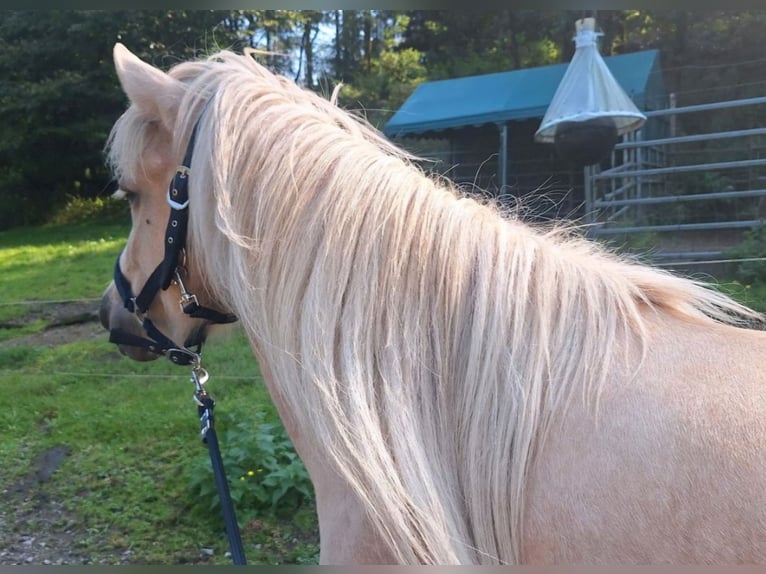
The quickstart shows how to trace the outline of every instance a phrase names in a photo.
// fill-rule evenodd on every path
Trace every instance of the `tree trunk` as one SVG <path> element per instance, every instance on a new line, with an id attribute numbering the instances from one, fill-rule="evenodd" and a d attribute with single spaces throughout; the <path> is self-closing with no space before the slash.
<path id="1" fill-rule="evenodd" d="M 313 76 L 313 41 L 312 37 L 313 25 L 310 19 L 307 19 L 304 23 L 304 27 L 302 41 L 306 64 L 306 69 L 304 78 L 305 86 L 310 88 L 314 85 Z"/>
<path id="2" fill-rule="evenodd" d="M 367 73 L 371 70 L 372 48 L 372 17 L 370 11 L 365 11 L 363 22 L 363 35 L 364 65 L 364 69 Z"/>
<path id="3" fill-rule="evenodd" d="M 341 25 L 341 10 L 334 10 L 335 32 L 335 73 L 336 79 L 342 79 L 342 39 L 341 34 L 342 30 Z"/>

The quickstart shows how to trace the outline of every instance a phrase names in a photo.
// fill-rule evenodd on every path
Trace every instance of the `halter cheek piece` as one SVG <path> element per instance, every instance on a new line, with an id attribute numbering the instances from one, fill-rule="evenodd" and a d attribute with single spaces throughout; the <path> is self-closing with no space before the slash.
<path id="1" fill-rule="evenodd" d="M 153 353 L 167 356 L 174 364 L 183 365 L 198 363 L 203 339 L 198 332 L 194 340 L 188 343 L 194 350 L 178 344 L 162 333 L 145 314 L 160 289 L 165 290 L 175 281 L 181 291 L 180 307 L 183 312 L 191 317 L 205 320 L 211 323 L 223 324 L 237 321 L 237 316 L 199 305 L 197 297 L 186 290 L 183 280 L 185 272 L 184 263 L 189 201 L 188 192 L 188 182 L 193 151 L 199 124 L 199 119 L 193 130 L 182 165 L 178 167 L 169 187 L 167 198 L 171 211 L 165 234 L 165 244 L 164 258 L 151 274 L 138 295 L 133 295 L 130 282 L 121 270 L 119 255 L 114 268 L 114 284 L 123 301 L 125 308 L 138 317 L 148 338 L 142 337 L 120 329 L 111 329 L 109 341 L 116 344 L 143 348 Z"/>

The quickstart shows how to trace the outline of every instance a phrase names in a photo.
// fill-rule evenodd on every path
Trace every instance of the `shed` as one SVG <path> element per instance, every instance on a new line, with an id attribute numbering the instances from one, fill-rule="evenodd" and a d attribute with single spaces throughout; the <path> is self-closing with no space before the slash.
<path id="1" fill-rule="evenodd" d="M 569 63 L 421 83 L 384 127 L 383 131 L 390 138 L 434 138 L 446 140 L 448 145 L 439 158 L 449 170 L 449 176 L 458 183 L 469 182 L 494 193 L 527 196 L 543 186 L 547 202 L 556 204 L 556 214 L 577 215 L 582 203 L 582 170 L 559 159 L 550 145 L 535 143 L 533 138 Z M 641 111 L 667 107 L 667 95 L 662 77 L 659 50 L 648 50 L 605 57 L 604 61 L 615 78 Z M 648 121 L 645 130 L 653 132 L 663 128 Z"/>

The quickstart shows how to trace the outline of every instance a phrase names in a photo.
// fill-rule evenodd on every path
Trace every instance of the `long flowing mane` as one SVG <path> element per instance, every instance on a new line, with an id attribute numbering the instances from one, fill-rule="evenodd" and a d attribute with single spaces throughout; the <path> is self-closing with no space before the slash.
<path id="1" fill-rule="evenodd" d="M 239 315 L 248 334 L 258 346 L 293 417 L 314 433 L 310 440 L 352 486 L 396 558 L 403 563 L 516 563 L 522 559 L 520 545 L 529 467 L 552 425 L 575 400 L 596 407 L 607 377 L 621 372 L 627 380 L 641 362 L 652 319 L 666 313 L 695 323 L 735 323 L 752 319 L 756 314 L 703 285 L 622 258 L 560 226 L 532 227 L 490 202 L 471 199 L 447 181 L 426 175 L 406 155 L 359 119 L 257 64 L 251 57 L 222 52 L 203 61 L 181 64 L 169 72 L 188 86 L 173 140 L 180 158 L 198 114 L 203 113 L 192 166 L 189 250 L 196 269 L 204 270 L 207 291 Z M 157 126 L 130 109 L 116 125 L 110 141 L 110 159 L 119 173 L 141 169 L 141 151 Z"/>

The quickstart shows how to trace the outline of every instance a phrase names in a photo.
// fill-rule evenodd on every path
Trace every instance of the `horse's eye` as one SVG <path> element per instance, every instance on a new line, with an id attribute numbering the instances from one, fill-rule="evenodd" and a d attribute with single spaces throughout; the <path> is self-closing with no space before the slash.
<path id="1" fill-rule="evenodd" d="M 131 203 L 136 199 L 137 195 L 135 192 L 120 187 L 114 192 L 113 197 L 116 199 L 124 199 Z"/>

